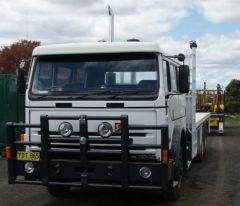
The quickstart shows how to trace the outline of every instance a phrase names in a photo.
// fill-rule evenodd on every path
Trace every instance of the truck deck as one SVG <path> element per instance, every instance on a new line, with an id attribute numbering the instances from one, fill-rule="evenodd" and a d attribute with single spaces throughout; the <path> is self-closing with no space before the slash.
<path id="1" fill-rule="evenodd" d="M 197 128 L 204 122 L 208 119 L 210 118 L 211 114 L 209 113 L 196 113 L 196 128 Z"/>

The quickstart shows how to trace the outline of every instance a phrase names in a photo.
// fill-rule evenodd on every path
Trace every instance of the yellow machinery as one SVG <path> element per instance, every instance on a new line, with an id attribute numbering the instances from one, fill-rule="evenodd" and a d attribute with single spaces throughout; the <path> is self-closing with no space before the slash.
<path id="1" fill-rule="evenodd" d="M 204 83 L 204 89 L 200 90 L 197 90 L 197 97 L 196 106 L 197 112 L 211 112 L 211 117 L 209 123 L 209 133 L 216 133 L 220 134 L 220 135 L 224 133 L 224 93 L 222 89 L 221 88 L 220 84 L 217 85 L 217 89 L 215 90 L 207 90 L 206 87 L 206 83 Z"/>

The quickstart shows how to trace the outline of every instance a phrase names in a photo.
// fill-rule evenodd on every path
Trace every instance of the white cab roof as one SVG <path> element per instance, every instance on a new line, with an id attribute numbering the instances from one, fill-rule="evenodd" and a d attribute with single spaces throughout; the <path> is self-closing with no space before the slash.
<path id="1" fill-rule="evenodd" d="M 72 54 L 103 53 L 111 53 L 132 52 L 152 52 L 163 53 L 157 43 L 147 42 L 98 42 L 94 43 L 81 43 L 61 44 L 42 46 L 36 47 L 33 51 L 33 56 L 46 55 L 55 55 L 68 54 Z"/>

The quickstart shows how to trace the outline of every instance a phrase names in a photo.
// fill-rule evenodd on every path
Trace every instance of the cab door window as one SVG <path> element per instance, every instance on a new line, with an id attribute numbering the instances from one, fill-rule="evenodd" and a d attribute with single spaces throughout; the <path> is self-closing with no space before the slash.
<path id="1" fill-rule="evenodd" d="M 169 62 L 168 62 L 164 60 L 163 63 L 163 74 L 164 84 L 165 92 L 169 92 L 171 91 L 171 87 L 170 74 L 169 66 Z"/>
<path id="2" fill-rule="evenodd" d="M 177 78 L 176 67 L 174 65 L 170 64 L 170 70 L 171 84 L 171 91 L 173 92 L 177 92 L 178 91 L 177 82 Z"/>

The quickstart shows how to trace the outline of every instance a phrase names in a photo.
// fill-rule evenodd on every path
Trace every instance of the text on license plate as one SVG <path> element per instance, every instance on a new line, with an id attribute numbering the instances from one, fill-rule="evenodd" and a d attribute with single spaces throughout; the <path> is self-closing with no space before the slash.
<path id="1" fill-rule="evenodd" d="M 31 161 L 40 161 L 40 152 L 27 152 L 17 151 L 17 160 L 22 160 L 26 161 L 24 160 Z"/>

